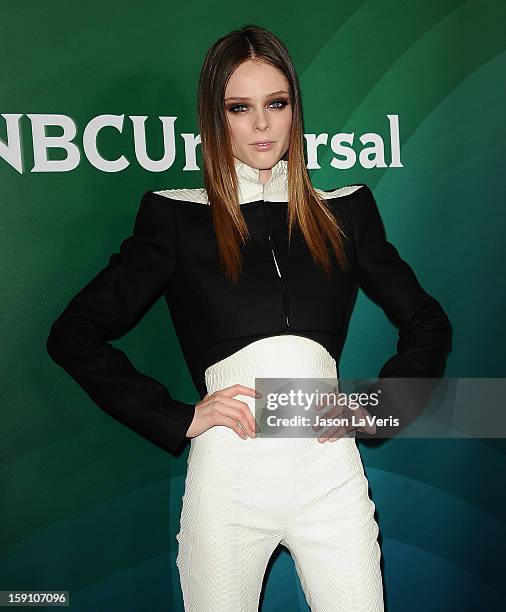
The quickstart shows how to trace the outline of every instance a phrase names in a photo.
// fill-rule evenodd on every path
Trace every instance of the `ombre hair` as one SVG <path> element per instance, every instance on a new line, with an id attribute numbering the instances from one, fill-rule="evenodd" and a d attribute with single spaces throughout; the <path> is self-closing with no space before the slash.
<path id="1" fill-rule="evenodd" d="M 344 269 L 348 268 L 340 225 L 323 197 L 315 191 L 308 174 L 304 153 L 304 140 L 303 117 L 298 78 L 291 58 L 284 44 L 271 32 L 255 25 L 246 25 L 217 40 L 207 52 L 202 68 L 198 85 L 198 112 L 203 160 L 204 183 L 211 209 L 222 269 L 233 283 L 237 283 L 242 265 L 241 246 L 250 236 L 238 201 L 238 182 L 236 174 L 230 133 L 224 103 L 226 86 L 232 74 L 239 65 L 248 60 L 266 63 L 279 70 L 288 79 L 292 114 L 292 121 L 288 147 L 283 157 L 287 162 L 288 178 L 288 234 L 290 239 L 294 223 L 298 225 L 316 263 L 329 275 L 331 270 L 331 263 L 326 241 L 330 242 L 338 262 Z"/>

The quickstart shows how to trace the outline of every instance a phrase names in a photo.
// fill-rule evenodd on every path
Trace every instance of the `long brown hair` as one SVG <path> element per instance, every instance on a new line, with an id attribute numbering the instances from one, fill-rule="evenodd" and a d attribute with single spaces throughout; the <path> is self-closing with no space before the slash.
<path id="1" fill-rule="evenodd" d="M 293 225 L 297 223 L 307 243 L 314 260 L 329 275 L 331 264 L 326 242 L 330 242 L 338 262 L 346 270 L 348 266 L 342 239 L 343 231 L 326 202 L 315 190 L 308 175 L 303 146 L 303 116 L 298 78 L 291 58 L 284 44 L 271 32 L 255 25 L 246 25 L 217 40 L 207 52 L 202 68 L 198 85 L 198 111 L 204 171 L 204 181 L 210 206 L 219 252 L 221 265 L 229 279 L 234 283 L 238 281 L 242 263 L 240 243 L 244 244 L 250 236 L 238 201 L 237 181 L 230 134 L 224 104 L 225 90 L 229 79 L 236 68 L 245 61 L 250 60 L 265 62 L 282 72 L 288 80 L 292 113 L 292 122 L 288 148 L 284 156 L 287 161 L 288 179 L 288 234 L 290 239 Z"/>

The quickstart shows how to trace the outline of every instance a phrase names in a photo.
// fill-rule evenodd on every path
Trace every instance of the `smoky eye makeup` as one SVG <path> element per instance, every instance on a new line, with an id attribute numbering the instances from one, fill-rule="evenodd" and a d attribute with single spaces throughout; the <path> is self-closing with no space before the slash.
<path id="1" fill-rule="evenodd" d="M 241 109 L 249 107 L 247 103 L 230 103 L 226 105 L 226 110 L 234 114 L 239 114 L 243 112 Z M 273 108 L 278 109 L 282 109 L 289 105 L 289 100 L 284 98 L 276 98 L 269 103 L 269 107 L 270 106 L 274 105 Z"/>

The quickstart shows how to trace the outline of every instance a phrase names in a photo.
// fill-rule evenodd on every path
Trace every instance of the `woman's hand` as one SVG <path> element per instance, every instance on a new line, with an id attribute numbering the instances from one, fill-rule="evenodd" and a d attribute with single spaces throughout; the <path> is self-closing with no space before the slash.
<path id="1" fill-rule="evenodd" d="M 256 437 L 257 424 L 249 407 L 245 402 L 235 399 L 235 395 L 245 395 L 257 398 L 262 395 L 254 389 L 243 385 L 237 384 L 206 395 L 195 407 L 195 416 L 185 436 L 191 438 L 198 436 L 215 425 L 222 425 L 232 428 L 241 438 L 246 439 L 248 435 L 252 438 Z"/>
<path id="2" fill-rule="evenodd" d="M 345 405 L 336 405 L 331 407 L 325 414 L 321 414 L 319 418 L 326 419 L 332 419 L 337 418 L 342 419 L 343 424 L 339 425 L 319 426 L 313 426 L 313 430 L 317 431 L 323 427 L 324 429 L 318 440 L 319 443 L 325 443 L 326 441 L 333 442 L 344 436 L 348 433 L 354 430 L 361 431 L 371 434 L 376 433 L 376 424 L 369 425 L 366 420 L 366 426 L 353 425 L 353 417 L 356 422 L 371 415 L 364 407 L 358 406 L 352 410 L 349 406 L 347 401 Z M 321 405 L 316 405 L 314 410 L 320 410 L 325 406 Z M 349 423 L 346 425 L 345 417 Z"/>

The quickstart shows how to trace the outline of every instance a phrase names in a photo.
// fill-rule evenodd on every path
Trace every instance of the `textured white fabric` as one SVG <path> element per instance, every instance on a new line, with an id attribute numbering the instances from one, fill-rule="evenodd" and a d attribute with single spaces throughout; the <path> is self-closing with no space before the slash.
<path id="1" fill-rule="evenodd" d="M 186 612 L 257 612 L 265 569 L 273 551 L 280 543 L 290 551 L 308 603 L 314 612 L 380 612 L 384 610 L 377 523 L 374 518 L 375 506 L 368 494 L 368 483 L 354 436 L 342 438 L 335 442 L 318 443 L 316 437 L 296 438 L 241 438 L 229 427 L 215 426 L 191 440 L 178 541 L 179 545 L 177 560 Z M 239 383 L 255 388 L 255 378 L 331 378 L 337 381 L 336 362 L 323 346 L 310 339 L 292 335 L 281 335 L 257 340 L 209 367 L 205 374 L 208 393 Z M 255 415 L 255 399 L 238 394 L 235 399 L 245 401 Z"/>
<path id="2" fill-rule="evenodd" d="M 288 202 L 288 162 L 281 159 L 272 167 L 271 177 L 265 184 L 261 184 L 259 169 L 249 166 L 238 159 L 234 158 L 239 190 L 238 197 L 240 205 L 252 202 L 262 201 Z M 193 189 L 171 189 L 156 191 L 154 193 L 170 198 L 204 204 L 209 204 L 206 191 L 203 187 Z M 321 195 L 327 199 L 346 196 L 359 189 L 362 185 L 349 185 L 331 191 L 315 190 Z"/>

